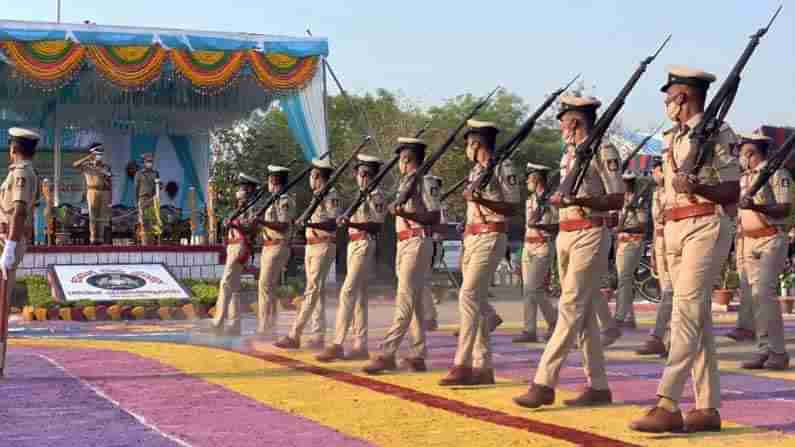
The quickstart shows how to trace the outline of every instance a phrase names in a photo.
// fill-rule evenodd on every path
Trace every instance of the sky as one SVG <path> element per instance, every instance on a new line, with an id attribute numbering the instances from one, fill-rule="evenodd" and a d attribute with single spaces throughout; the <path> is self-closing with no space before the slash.
<path id="1" fill-rule="evenodd" d="M 748 43 L 748 37 L 767 22 L 782 0 L 738 0 L 596 1 L 554 0 L 545 2 L 496 0 L 472 2 L 402 0 L 398 2 L 294 0 L 273 1 L 253 0 L 200 1 L 174 0 L 62 0 L 62 21 L 76 24 L 88 19 L 101 25 L 146 26 L 301 36 L 309 26 L 315 35 L 329 38 L 331 64 L 349 92 L 360 94 L 383 88 L 398 91 L 422 107 L 432 106 L 463 93 L 483 95 L 497 84 L 522 97 L 532 108 L 576 74 L 581 72 L 591 92 L 606 103 L 613 99 L 642 59 L 651 54 L 670 32 L 674 36 L 628 98 L 620 119 L 626 126 L 641 130 L 654 128 L 664 120 L 663 94 L 658 91 L 666 77 L 665 66 L 681 63 L 715 73 L 721 82 Z M 795 126 L 795 2 L 785 2 L 784 9 L 748 64 L 729 121 L 738 132 L 750 132 L 762 124 Z M 56 0 L 1 0 L 0 19 L 56 21 Z"/>

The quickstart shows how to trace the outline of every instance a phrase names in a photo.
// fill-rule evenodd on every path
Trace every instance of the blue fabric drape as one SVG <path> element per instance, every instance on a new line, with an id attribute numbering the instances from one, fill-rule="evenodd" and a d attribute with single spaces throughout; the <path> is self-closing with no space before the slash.
<path id="1" fill-rule="evenodd" d="M 181 189 L 180 207 L 183 211 L 183 217 L 188 217 L 189 215 L 187 207 L 188 203 L 188 192 L 190 187 L 196 187 L 196 205 L 201 211 L 205 206 L 205 197 L 203 188 L 199 180 L 191 151 L 191 146 L 189 137 L 180 135 L 168 135 L 183 172 L 182 188 Z M 198 235 L 203 235 L 205 231 L 204 225 L 199 225 L 197 231 Z"/>
<path id="2" fill-rule="evenodd" d="M 146 135 L 140 134 L 131 136 L 130 155 L 130 160 L 140 163 L 143 154 L 147 152 L 155 153 L 158 139 L 157 135 Z M 131 207 L 137 206 L 135 203 L 134 179 L 127 176 L 125 171 L 124 175 L 125 181 L 121 203 L 126 206 Z"/>
<path id="3" fill-rule="evenodd" d="M 294 137 L 298 142 L 301 147 L 306 159 L 310 160 L 317 157 L 317 150 L 311 137 L 309 128 L 308 127 L 301 102 L 298 95 L 294 94 L 280 100 L 281 106 L 287 117 L 289 127 Z"/>

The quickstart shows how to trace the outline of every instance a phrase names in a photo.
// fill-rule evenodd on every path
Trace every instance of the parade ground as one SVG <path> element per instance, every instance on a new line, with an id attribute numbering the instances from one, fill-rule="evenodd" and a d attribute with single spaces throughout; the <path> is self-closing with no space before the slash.
<path id="1" fill-rule="evenodd" d="M 79 446 L 514 446 L 592 445 L 607 446 L 652 445 L 681 446 L 795 445 L 795 372 L 753 372 L 739 370 L 739 363 L 753 353 L 753 345 L 719 337 L 724 430 L 718 433 L 646 435 L 628 430 L 627 423 L 655 402 L 655 390 L 664 366 L 663 359 L 634 355 L 646 336 L 653 317 L 653 306 L 639 305 L 640 328 L 630 331 L 608 350 L 608 372 L 615 405 L 588 409 L 568 409 L 560 403 L 584 385 L 580 353 L 572 353 L 562 373 L 556 406 L 533 411 L 516 406 L 511 399 L 525 390 L 543 349 L 543 344 L 513 344 L 510 339 L 518 333 L 522 304 L 516 299 L 493 300 L 506 322 L 494 335 L 497 385 L 468 388 L 442 388 L 436 384 L 451 364 L 457 341 L 451 334 L 458 314 L 453 300 L 440 304 L 441 328 L 430 334 L 430 373 L 413 373 L 402 371 L 371 377 L 359 372 L 364 362 L 318 363 L 310 351 L 282 351 L 271 346 L 275 338 L 254 336 L 254 314 L 246 315 L 243 337 L 214 337 L 199 332 L 209 321 L 52 322 L 26 323 L 16 318 L 12 323 L 6 378 L 0 382 L 3 405 L 0 409 L 0 446 Z M 372 354 L 392 317 L 392 303 L 380 298 L 370 305 Z M 719 336 L 732 328 L 735 314 L 715 312 Z M 295 312 L 282 312 L 277 335 L 285 334 Z M 336 302 L 327 307 L 327 320 L 333 322 Z M 692 406 L 692 395 L 688 389 L 683 407 Z M 795 320 L 787 318 L 788 333 L 795 330 Z M 496 296 L 507 295 L 494 288 Z"/>

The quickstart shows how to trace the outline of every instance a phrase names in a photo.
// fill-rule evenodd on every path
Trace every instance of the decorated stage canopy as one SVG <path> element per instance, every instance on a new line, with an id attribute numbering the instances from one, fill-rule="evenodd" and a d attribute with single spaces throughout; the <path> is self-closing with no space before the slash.
<path id="1" fill-rule="evenodd" d="M 132 180 L 126 174 L 126 166 L 146 152 L 154 152 L 156 166 L 165 182 L 174 179 L 180 186 L 176 204 L 184 209 L 188 188 L 195 187 L 203 205 L 209 175 L 210 135 L 213 129 L 229 125 L 258 108 L 265 109 L 277 100 L 286 113 L 293 133 L 308 159 L 327 150 L 325 119 L 323 60 L 328 54 L 328 41 L 323 38 L 287 37 L 267 35 L 10 21 L 0 21 L 0 147 L 6 148 L 5 129 L 12 126 L 36 127 L 46 135 L 38 167 L 45 177 L 60 177 L 59 194 L 66 202 L 79 201 L 82 181 L 70 162 L 85 153 L 86 146 L 94 140 L 104 141 L 114 176 L 113 203 L 132 206 Z M 61 157 L 60 166 L 52 166 Z"/>

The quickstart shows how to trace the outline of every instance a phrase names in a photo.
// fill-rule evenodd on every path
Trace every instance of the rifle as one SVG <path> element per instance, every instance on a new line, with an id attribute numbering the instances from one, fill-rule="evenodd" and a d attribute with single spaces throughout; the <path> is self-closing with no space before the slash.
<path id="1" fill-rule="evenodd" d="M 228 223 L 238 218 L 250 209 L 260 200 L 267 190 L 267 185 L 261 185 L 255 192 L 252 198 L 248 200 L 245 204 L 237 209 L 227 218 L 222 221 L 224 226 L 228 226 Z M 296 157 L 285 166 L 288 168 L 299 161 L 300 157 Z M 320 156 L 318 159 L 322 160 L 331 154 L 330 150 Z M 302 176 L 306 175 L 311 169 L 311 166 L 299 175 L 299 177 L 303 178 Z"/>
<path id="2" fill-rule="evenodd" d="M 382 182 L 386 175 L 399 160 L 399 155 L 394 155 L 392 159 L 384 165 L 376 175 L 368 184 L 366 188 L 360 191 L 358 196 L 350 206 L 340 217 L 348 220 L 353 215 L 369 196 L 378 186 Z M 415 134 L 415 138 L 421 137 L 429 127 L 432 121 L 428 120 L 420 130 Z"/>
<path id="3" fill-rule="evenodd" d="M 645 197 L 646 193 L 650 190 L 654 182 L 653 181 L 645 184 L 634 194 L 632 198 L 623 208 L 621 212 L 621 219 L 617 228 L 619 229 L 623 229 L 625 224 L 628 217 L 629 211 L 637 210 L 640 204 L 641 200 Z"/>
<path id="4" fill-rule="evenodd" d="M 654 61 L 659 54 L 671 39 L 671 35 L 669 35 L 654 54 L 641 61 L 639 66 L 607 109 L 596 122 L 587 139 L 576 148 L 575 152 L 576 160 L 573 168 L 562 181 L 558 190 L 563 196 L 576 197 L 592 159 L 599 147 L 602 139 L 608 130 L 610 125 L 624 105 L 626 99 L 650 63 Z"/>
<path id="5" fill-rule="evenodd" d="M 691 132 L 690 139 L 692 147 L 697 148 L 696 156 L 694 160 L 689 157 L 680 164 L 680 172 L 694 180 L 700 170 L 711 157 L 714 146 L 708 143 L 719 133 L 724 124 L 724 120 L 732 105 L 739 87 L 741 73 L 758 45 L 761 39 L 768 31 L 773 22 L 783 8 L 780 5 L 766 27 L 760 29 L 750 37 L 750 40 L 745 49 L 716 94 L 713 98 L 704 112 L 702 120 Z"/>
<path id="6" fill-rule="evenodd" d="M 665 123 L 661 123 L 655 131 L 647 136 L 631 151 L 629 155 L 622 163 L 620 172 L 623 174 L 627 169 L 631 161 L 640 151 L 651 139 L 655 135 L 663 128 L 664 124 Z"/>
<path id="7" fill-rule="evenodd" d="M 788 164 L 795 154 L 792 147 L 795 147 L 795 132 L 793 132 L 776 152 L 776 153 L 769 157 L 765 164 L 761 169 L 755 180 L 744 195 L 744 198 L 753 198 L 777 171 Z"/>
<path id="8" fill-rule="evenodd" d="M 485 169 L 481 171 L 479 177 L 474 180 L 471 185 L 482 191 L 488 186 L 498 166 L 506 160 L 510 158 L 513 153 L 530 134 L 538 120 L 561 94 L 569 88 L 580 76 L 578 73 L 566 86 L 555 91 L 550 95 L 522 125 L 514 134 L 511 138 L 498 148 L 489 160 Z"/>
<path id="9" fill-rule="evenodd" d="M 412 197 L 413 197 L 419 183 L 423 181 L 424 176 L 429 172 L 432 167 L 444 154 L 453 144 L 457 135 L 466 125 L 468 120 L 475 116 L 481 109 L 487 105 L 500 88 L 498 85 L 494 90 L 477 104 L 475 106 L 462 121 L 450 134 L 445 142 L 429 157 L 422 163 L 410 179 L 408 185 L 398 196 L 395 202 L 395 206 L 402 206 Z"/>
<path id="10" fill-rule="evenodd" d="M 305 227 L 308 221 L 316 210 L 322 203 L 325 198 L 339 179 L 342 174 L 361 151 L 373 140 L 371 136 L 366 136 L 359 146 L 355 149 L 347 160 L 335 170 L 329 179 L 323 187 L 317 194 L 313 194 L 310 204 L 296 221 L 299 227 Z"/>

